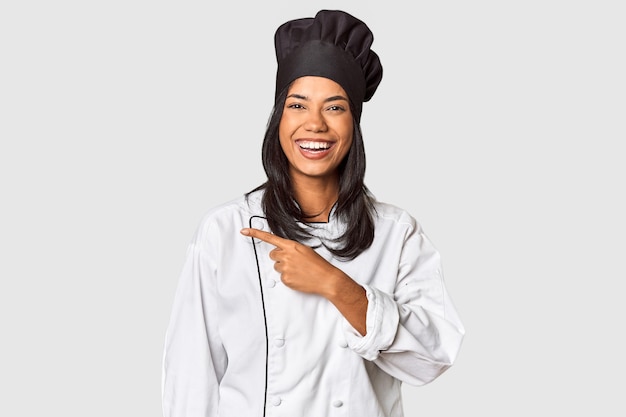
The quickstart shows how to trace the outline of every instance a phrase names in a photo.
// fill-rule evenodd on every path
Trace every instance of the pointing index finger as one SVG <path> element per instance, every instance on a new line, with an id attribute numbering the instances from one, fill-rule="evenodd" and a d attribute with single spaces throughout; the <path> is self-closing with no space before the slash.
<path id="1" fill-rule="evenodd" d="M 266 242 L 271 244 L 279 248 L 283 245 L 286 240 L 280 237 L 264 231 L 258 229 L 252 228 L 245 228 L 240 231 L 243 235 L 259 239 Z"/>

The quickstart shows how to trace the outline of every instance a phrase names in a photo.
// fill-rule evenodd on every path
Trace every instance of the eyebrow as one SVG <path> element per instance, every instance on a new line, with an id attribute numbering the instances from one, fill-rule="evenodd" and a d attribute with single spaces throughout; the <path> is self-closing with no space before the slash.
<path id="1" fill-rule="evenodd" d="M 332 96 L 325 99 L 324 98 L 324 102 L 328 102 L 340 100 L 348 101 L 349 100 L 345 97 L 340 95 L 335 95 L 337 96 Z M 287 98 L 294 98 L 307 101 L 309 100 L 309 97 L 295 93 L 287 96 Z"/>

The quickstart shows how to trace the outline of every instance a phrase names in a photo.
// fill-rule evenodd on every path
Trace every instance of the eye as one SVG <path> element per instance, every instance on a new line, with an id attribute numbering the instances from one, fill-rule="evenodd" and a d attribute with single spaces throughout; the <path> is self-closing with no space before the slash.
<path id="1" fill-rule="evenodd" d="M 329 107 L 328 106 L 328 110 L 335 112 L 341 112 L 345 111 L 345 108 L 339 105 L 333 105 Z"/>
<path id="2" fill-rule="evenodd" d="M 299 103 L 290 103 L 292 104 L 288 104 L 286 107 L 290 109 L 301 109 L 305 108 Z"/>

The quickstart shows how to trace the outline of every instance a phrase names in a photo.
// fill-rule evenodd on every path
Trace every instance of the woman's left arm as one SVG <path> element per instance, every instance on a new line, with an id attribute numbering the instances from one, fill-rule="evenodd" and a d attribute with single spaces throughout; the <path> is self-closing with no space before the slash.
<path id="1" fill-rule="evenodd" d="M 403 381 L 413 385 L 422 385 L 432 381 L 452 365 L 457 357 L 465 332 L 463 325 L 445 287 L 439 254 L 417 224 L 414 222 L 404 241 L 393 295 L 372 286 L 363 285 L 367 296 L 366 331 L 365 335 L 360 331 L 347 323 L 344 327 L 349 346 L 366 360 L 374 361 L 382 370 Z"/>

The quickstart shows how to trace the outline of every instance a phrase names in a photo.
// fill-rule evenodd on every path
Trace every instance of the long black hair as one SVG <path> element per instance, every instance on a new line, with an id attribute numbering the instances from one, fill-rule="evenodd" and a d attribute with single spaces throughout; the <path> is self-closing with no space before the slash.
<path id="1" fill-rule="evenodd" d="M 353 117 L 353 138 L 351 147 L 339 166 L 339 196 L 334 208 L 335 214 L 345 225 L 345 232 L 334 240 L 337 245 L 326 245 L 328 250 L 340 259 L 352 260 L 370 246 L 374 238 L 374 212 L 373 197 L 364 183 L 366 160 L 362 133 L 359 122 Z M 297 221 L 313 225 L 306 222 L 306 213 L 303 213 L 295 199 L 289 171 L 289 162 L 282 149 L 279 139 L 279 128 L 289 85 L 278 95 L 267 126 L 262 147 L 262 161 L 268 180 L 247 194 L 260 190 L 265 190 L 262 200 L 262 206 L 270 228 L 274 234 L 292 240 L 301 241 L 311 237 L 310 233 L 299 225 Z M 351 112 L 354 116 L 354 108 L 350 101 Z"/>

